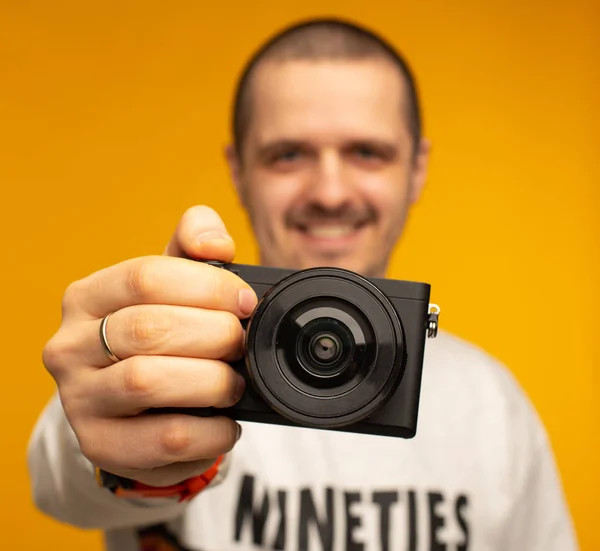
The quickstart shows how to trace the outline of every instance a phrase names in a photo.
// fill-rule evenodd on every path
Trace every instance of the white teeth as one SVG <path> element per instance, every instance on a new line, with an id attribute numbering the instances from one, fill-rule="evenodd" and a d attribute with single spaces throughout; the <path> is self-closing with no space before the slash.
<path id="1" fill-rule="evenodd" d="M 353 226 L 346 225 L 344 226 L 321 226 L 311 227 L 307 228 L 307 233 L 313 237 L 322 238 L 337 238 L 346 236 L 353 232 L 354 230 Z"/>

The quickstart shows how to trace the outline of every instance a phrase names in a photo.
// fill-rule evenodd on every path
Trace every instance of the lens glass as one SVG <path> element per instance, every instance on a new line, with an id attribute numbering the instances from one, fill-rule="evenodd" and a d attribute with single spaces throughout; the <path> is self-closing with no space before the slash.
<path id="1" fill-rule="evenodd" d="M 309 351 L 311 358 L 318 363 L 329 365 L 337 359 L 340 355 L 342 350 L 342 346 L 338 339 L 332 334 L 325 333 L 314 336 L 309 346 Z"/>
<path id="2" fill-rule="evenodd" d="M 320 297 L 313 299 L 308 299 L 288 312 L 279 328 L 276 341 L 280 366 L 290 382 L 312 394 L 321 389 L 331 389 L 337 386 L 339 391 L 352 382 L 357 383 L 357 376 L 364 378 L 376 355 L 375 339 L 369 323 L 353 305 L 340 299 L 329 299 L 325 301 Z"/>
<path id="3" fill-rule="evenodd" d="M 312 320 L 299 329 L 297 340 L 297 360 L 306 371 L 316 377 L 332 377 L 337 375 L 347 367 L 351 362 L 355 347 L 355 343 L 351 331 L 340 320 L 330 317 L 320 317 Z"/>

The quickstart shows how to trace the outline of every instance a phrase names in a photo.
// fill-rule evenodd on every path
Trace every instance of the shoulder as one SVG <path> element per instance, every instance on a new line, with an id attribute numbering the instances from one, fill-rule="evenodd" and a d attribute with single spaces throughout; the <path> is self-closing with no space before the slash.
<path id="1" fill-rule="evenodd" d="M 445 331 L 441 331 L 435 339 L 427 339 L 423 371 L 423 378 L 427 385 L 443 395 L 450 392 L 467 397 L 467 401 L 483 406 L 488 410 L 496 406 L 515 407 L 531 404 L 526 393 L 509 367 L 481 347 Z"/>
<path id="2" fill-rule="evenodd" d="M 481 347 L 442 330 L 435 339 L 428 339 L 423 370 L 423 382 L 421 391 L 420 426 L 423 431 L 439 432 L 435 427 L 442 424 L 446 430 L 452 427 L 467 440 L 473 440 L 473 444 L 481 446 L 485 442 L 496 449 L 502 455 L 515 451 L 513 447 L 523 445 L 532 452 L 547 445 L 547 435 L 536 408 L 510 368 Z"/>
<path id="3" fill-rule="evenodd" d="M 445 330 L 440 330 L 436 338 L 427 339 L 425 357 L 426 368 L 435 370 L 442 369 L 460 373 L 464 375 L 479 376 L 506 379 L 508 373 L 507 368 L 495 357 L 481 347 Z"/>

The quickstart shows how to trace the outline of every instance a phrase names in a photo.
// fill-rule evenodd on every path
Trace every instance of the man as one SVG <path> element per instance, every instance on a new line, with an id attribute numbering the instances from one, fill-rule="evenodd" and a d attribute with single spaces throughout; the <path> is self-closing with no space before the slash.
<path id="1" fill-rule="evenodd" d="M 578 547 L 547 437 L 536 413 L 507 369 L 478 349 L 444 332 L 427 343 L 417 437 L 412 440 L 262 424 L 241 424 L 225 417 L 205 418 L 172 414 L 142 415 L 150 407 L 225 407 L 238 402 L 245 384 L 226 363 L 243 356 L 243 324 L 258 301 L 249 286 L 234 274 L 190 259 L 234 260 L 234 245 L 217 213 L 201 206 L 186 212 L 163 256 L 130 260 L 100 271 L 70 286 L 64 296 L 62 325 L 44 349 L 44 361 L 59 390 L 40 418 L 31 439 L 28 457 L 35 502 L 40 509 L 57 520 L 80 527 L 103 529 L 109 550 L 168 549 L 380 550 L 572 551 Z M 410 209 L 420 195 L 426 176 L 429 146 L 421 134 L 420 109 L 412 74 L 399 56 L 376 36 L 351 24 L 332 20 L 307 22 L 286 30 L 263 47 L 244 72 L 235 103 L 232 147 L 227 151 L 232 177 L 256 233 L 262 264 L 294 269 L 333 265 L 382 278 Z M 190 501 L 176 498 L 209 483 Z M 141 495 L 126 494 L 127 484 L 146 488 Z M 117 490 L 101 487 L 118 480 Z M 172 497 L 156 497 L 159 488 Z"/>

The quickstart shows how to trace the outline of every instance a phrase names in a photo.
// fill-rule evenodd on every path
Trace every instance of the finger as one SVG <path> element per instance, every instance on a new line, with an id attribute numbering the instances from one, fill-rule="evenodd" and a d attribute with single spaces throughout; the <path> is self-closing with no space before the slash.
<path id="1" fill-rule="evenodd" d="M 77 385 L 77 394 L 64 395 L 69 399 L 71 408 L 76 407 L 79 416 L 100 417 L 118 417 L 136 415 L 150 408 L 185 407 L 230 407 L 239 401 L 245 389 L 244 378 L 227 363 L 216 360 L 212 360 L 157 356 L 136 356 L 81 378 Z"/>
<path id="2" fill-rule="evenodd" d="M 248 283 L 230 271 L 207 264 L 191 260 L 164 256 L 150 256 L 128 260 L 101 270 L 71 285 L 65 294 L 63 307 L 65 318 L 75 315 L 98 319 L 116 310 L 137 304 L 168 304 L 228 311 L 241 318 L 245 318 L 251 313 L 257 302 L 256 294 Z"/>
<path id="3" fill-rule="evenodd" d="M 206 206 L 196 206 L 187 210 L 182 217 L 173 235 L 164 252 L 165 255 L 178 257 L 221 261 L 226 262 L 231 262 L 235 255 L 235 244 L 228 232 L 222 219 L 214 210 Z"/>
<path id="4" fill-rule="evenodd" d="M 160 355 L 223 360 L 229 362 L 240 359 L 243 354 L 245 333 L 239 318 L 230 312 L 180 306 L 158 305 L 138 305 L 117 310 L 107 321 L 105 328 L 105 335 L 111 349 L 118 358 L 122 360 L 140 355 Z M 114 363 L 107 356 L 99 338 L 99 322 L 96 320 L 83 322 L 76 327 L 80 333 L 77 346 L 86 353 L 86 365 L 97 368 L 105 367 Z"/>
<path id="5" fill-rule="evenodd" d="M 214 417 L 208 418 L 174 414 L 158 414 L 116 419 L 103 419 L 87 425 L 84 430 L 76 430 L 82 453 L 95 465 L 107 471 L 116 473 L 131 472 L 141 469 L 153 469 L 176 463 L 183 463 L 213 458 L 231 451 L 241 431 L 235 421 L 226 417 Z"/>

